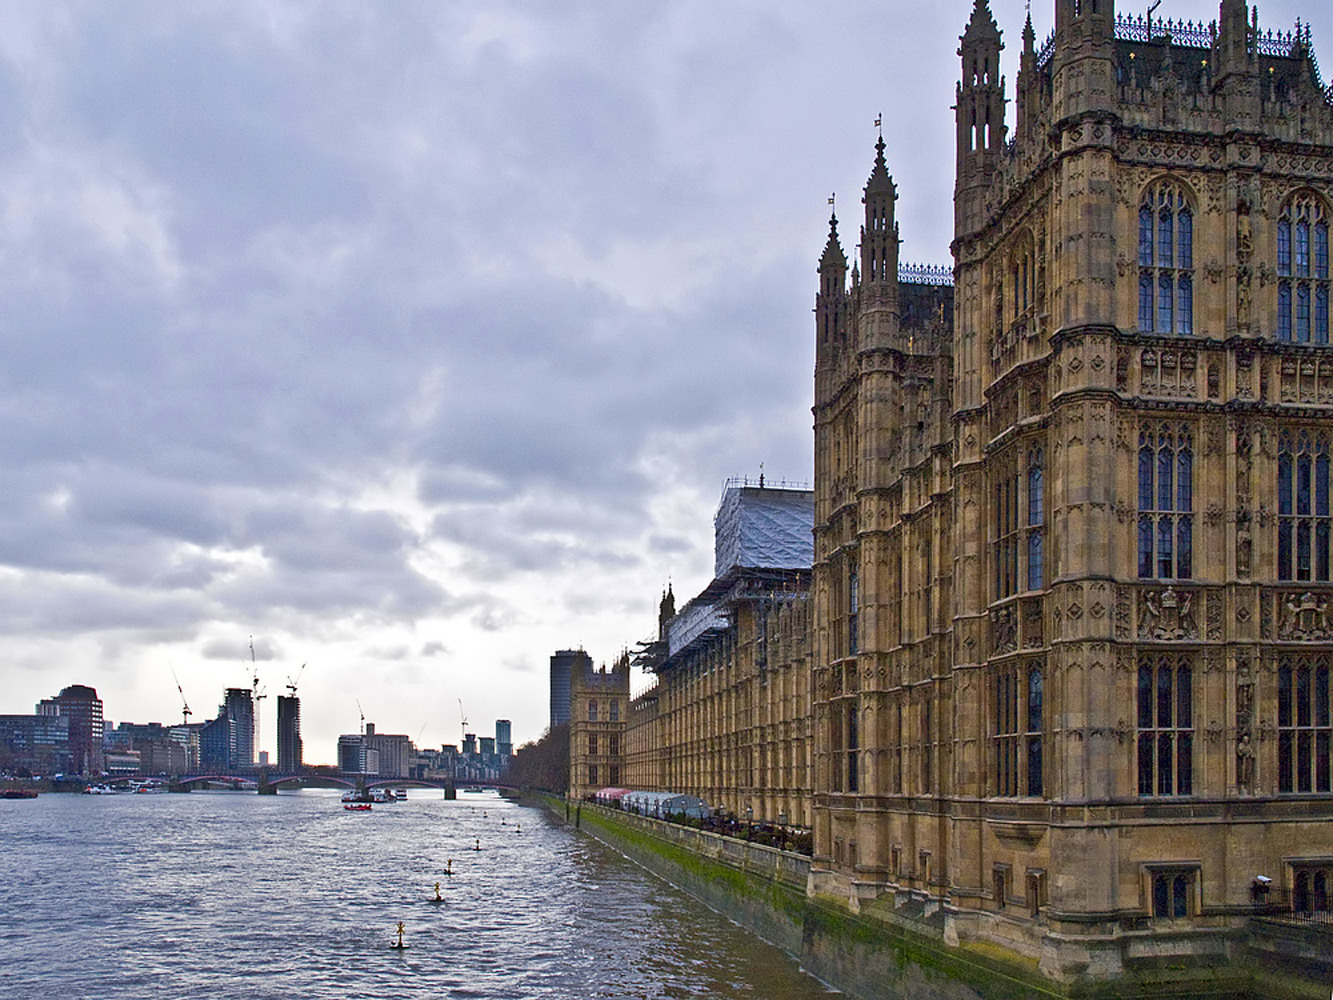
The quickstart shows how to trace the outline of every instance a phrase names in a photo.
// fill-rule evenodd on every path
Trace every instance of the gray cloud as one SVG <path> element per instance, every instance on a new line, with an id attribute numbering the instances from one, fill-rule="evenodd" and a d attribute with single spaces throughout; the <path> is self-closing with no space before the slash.
<path id="1" fill-rule="evenodd" d="M 384 691 L 377 713 L 386 729 L 417 732 L 423 712 L 454 726 L 460 696 L 474 719 L 512 717 L 519 743 L 539 733 L 547 717 L 541 674 L 551 650 L 584 642 L 599 663 L 652 630 L 665 580 L 686 600 L 712 572 L 712 507 L 730 474 L 809 479 L 814 266 L 827 234 L 827 194 L 837 191 L 844 249 L 854 251 L 858 195 L 873 162 L 874 118 L 883 112 L 906 260 L 948 261 L 954 50 L 972 3 L 927 9 L 860 0 L 825 8 L 789 0 L 709 4 L 331 3 L 11 4 L 0 9 L 0 622 L 23 678 L 10 712 L 73 682 L 98 683 L 113 718 L 174 718 L 180 705 L 160 666 L 170 658 L 200 705 L 211 703 L 254 639 L 267 671 L 316 662 L 301 682 L 311 759 L 325 759 L 352 706 L 347 678 Z M 1264 11 L 1270 24 L 1295 20 L 1296 0 L 1277 0 Z M 997 12 L 1015 58 L 1020 14 Z M 1328 15 L 1307 9 L 1319 48 Z"/>

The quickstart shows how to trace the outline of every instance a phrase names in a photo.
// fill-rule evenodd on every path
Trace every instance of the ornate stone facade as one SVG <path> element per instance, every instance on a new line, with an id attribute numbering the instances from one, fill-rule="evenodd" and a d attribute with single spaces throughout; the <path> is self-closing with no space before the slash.
<path id="1" fill-rule="evenodd" d="M 1333 94 L 1320 83 L 1307 32 L 1262 35 L 1244 0 L 1224 0 L 1212 31 L 1117 17 L 1114 0 L 1057 0 L 1055 33 L 1041 50 L 1025 25 L 1011 138 L 998 66 L 1002 38 L 985 1 L 978 0 L 960 46 L 954 288 L 948 301 L 898 276 L 895 193 L 881 138 L 865 196 L 859 262 L 850 272 L 832 221 L 816 296 L 814 662 L 815 891 L 845 898 L 854 909 L 888 893 L 942 906 L 949 940 L 983 939 L 1028 957 L 1055 980 L 1116 975 L 1147 959 L 1189 962 L 1228 948 L 1258 904 L 1280 897 L 1313 907 L 1318 865 L 1333 856 L 1333 576 L 1332 572 L 1333 347 L 1329 343 L 1329 231 L 1333 218 Z M 1259 876 L 1272 879 L 1277 896 L 1256 894 Z"/>
<path id="2" fill-rule="evenodd" d="M 808 566 L 755 565 L 753 559 L 718 569 L 718 577 L 677 614 L 670 590 L 660 606 L 658 640 L 645 645 L 636 661 L 656 674 L 656 683 L 633 700 L 626 740 L 625 785 L 638 790 L 683 792 L 703 798 L 711 807 L 761 822 L 808 828 L 811 821 L 811 625 Z M 801 534 L 808 559 L 810 491 L 762 487 L 744 489 L 750 499 L 761 503 L 765 494 L 804 498 L 805 521 L 774 530 Z"/>
<path id="3" fill-rule="evenodd" d="M 629 655 L 623 653 L 610 670 L 593 668 L 590 659 L 575 660 L 570 676 L 570 717 L 569 721 L 570 795 L 575 798 L 583 798 L 603 788 L 620 786 L 623 779 L 624 742 L 630 694 Z"/>

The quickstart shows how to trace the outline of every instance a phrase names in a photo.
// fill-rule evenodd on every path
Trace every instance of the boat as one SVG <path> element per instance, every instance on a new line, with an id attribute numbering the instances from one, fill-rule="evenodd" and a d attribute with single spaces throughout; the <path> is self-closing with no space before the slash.
<path id="1" fill-rule="evenodd" d="M 105 784 L 98 784 L 96 785 L 90 785 L 85 788 L 83 794 L 96 795 L 109 795 L 120 794 L 120 790 Z"/>
<path id="2" fill-rule="evenodd" d="M 368 802 L 347 802 L 342 806 L 346 811 L 359 812 L 368 812 L 372 810 L 372 805 Z"/>
<path id="3" fill-rule="evenodd" d="M 0 790 L 0 798 L 7 799 L 32 799 L 38 797 L 38 792 L 31 789 L 11 789 Z"/>

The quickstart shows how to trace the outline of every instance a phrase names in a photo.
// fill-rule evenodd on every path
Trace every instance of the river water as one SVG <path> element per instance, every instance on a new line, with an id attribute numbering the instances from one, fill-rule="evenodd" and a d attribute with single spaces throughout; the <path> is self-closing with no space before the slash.
<path id="1" fill-rule="evenodd" d="M 0 994 L 11 1000 L 106 1000 L 110 998 L 602 998 L 748 998 L 782 1000 L 828 997 L 830 993 L 786 956 L 609 849 L 546 814 L 487 793 L 447 801 L 435 790 L 412 790 L 410 799 L 361 814 L 344 812 L 336 792 L 309 790 L 269 797 L 237 792 L 95 796 L 47 794 L 28 801 L 0 801 Z M 401 920 L 407 950 L 390 949 Z"/>

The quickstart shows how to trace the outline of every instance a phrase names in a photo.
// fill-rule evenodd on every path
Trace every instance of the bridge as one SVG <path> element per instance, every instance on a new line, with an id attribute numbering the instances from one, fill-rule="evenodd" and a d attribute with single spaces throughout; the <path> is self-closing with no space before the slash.
<path id="1" fill-rule="evenodd" d="M 360 788 L 411 787 L 440 789 L 450 798 L 450 792 L 460 788 L 501 787 L 495 783 L 470 780 L 439 780 L 404 777 L 386 777 L 353 773 L 332 773 L 321 771 L 283 772 L 262 768 L 238 773 L 194 773 L 174 776 L 166 780 L 167 787 L 174 791 L 188 791 L 210 785 L 225 785 L 235 790 L 257 790 L 259 794 L 276 794 L 280 788 L 327 787 L 354 789 Z M 145 779 L 137 776 L 123 776 L 106 780 L 105 785 L 141 784 Z"/>

